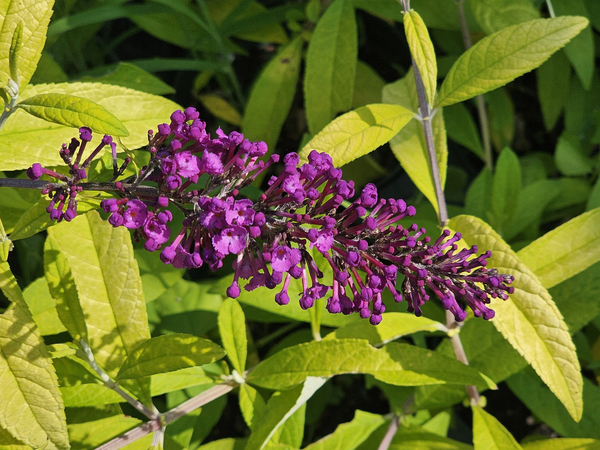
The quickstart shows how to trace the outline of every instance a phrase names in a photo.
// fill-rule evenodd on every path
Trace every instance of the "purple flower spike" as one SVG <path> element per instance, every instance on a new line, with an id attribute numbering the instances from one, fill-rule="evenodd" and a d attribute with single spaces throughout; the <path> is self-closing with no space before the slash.
<path id="1" fill-rule="evenodd" d="M 334 314 L 357 314 L 375 326 L 380 323 L 387 308 L 383 300 L 386 289 L 395 301 L 407 301 L 408 311 L 421 316 L 423 304 L 435 295 L 457 320 L 464 320 L 467 306 L 477 316 L 489 320 L 495 315 L 490 306 L 492 299 L 506 299 L 513 291 L 511 277 L 486 267 L 490 252 L 477 255 L 477 248 L 459 249 L 456 242 L 461 238 L 446 231 L 433 243 L 425 234 L 425 230 L 415 225 L 404 228 L 404 219 L 414 216 L 417 210 L 400 199 L 381 199 L 375 184 L 368 184 L 357 194 L 353 182 L 342 179 L 342 170 L 335 167 L 331 156 L 313 150 L 308 155 L 308 162 L 300 165 L 300 155 L 293 153 L 283 156 L 283 172 L 270 178 L 267 190 L 254 200 L 243 197 L 246 189 L 280 160 L 279 154 L 259 161 L 268 151 L 265 142 L 251 142 L 236 130 L 228 134 L 220 128 L 210 135 L 195 108 L 173 112 L 169 124 L 158 125 L 158 132 L 148 132 L 150 160 L 133 183 L 117 181 L 117 199 L 103 200 L 101 209 L 110 214 L 109 223 L 133 229 L 136 240 L 143 239 L 147 251 L 160 251 L 161 260 L 178 268 L 192 269 L 205 265 L 214 271 L 223 266 L 226 257 L 233 259 L 234 279 L 226 294 L 234 298 L 259 287 L 280 288 L 274 292 L 275 302 L 283 306 L 290 302 L 289 284 L 293 278 L 302 281 L 299 303 L 302 309 L 312 308 L 318 299 L 328 297 L 327 310 Z M 54 173 L 35 164 L 26 172 L 33 180 L 45 175 L 56 178 L 68 187 L 45 191 L 52 198 L 48 211 L 55 220 L 71 220 L 76 215 L 76 196 L 91 160 L 106 145 L 112 145 L 115 181 L 126 168 L 116 168 L 116 147 L 108 135 L 83 164 L 77 162 L 92 134 L 82 127 L 79 138 L 62 147 L 60 155 L 69 166 L 69 176 Z M 181 232 L 173 239 L 169 228 L 175 211 L 184 217 Z M 151 186 L 140 185 L 150 181 Z"/>

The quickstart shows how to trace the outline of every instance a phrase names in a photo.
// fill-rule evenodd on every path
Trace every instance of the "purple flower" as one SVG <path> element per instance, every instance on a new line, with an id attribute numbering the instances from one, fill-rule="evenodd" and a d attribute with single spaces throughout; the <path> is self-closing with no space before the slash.
<path id="1" fill-rule="evenodd" d="M 148 219 L 143 226 L 144 233 L 148 239 L 153 240 L 155 244 L 159 246 L 163 244 L 169 240 L 171 232 L 169 228 L 156 217 L 152 217 L 149 221 Z M 157 247 L 155 250 L 159 248 Z"/>
<path id="2" fill-rule="evenodd" d="M 220 234 L 213 236 L 212 241 L 215 250 L 224 255 L 231 253 L 236 254 L 240 253 L 246 247 L 248 234 L 246 230 L 242 227 L 237 226 L 224 229 Z"/>
<path id="3" fill-rule="evenodd" d="M 287 272 L 294 266 L 300 263 L 301 259 L 301 252 L 296 248 L 292 248 L 285 246 L 279 246 L 273 250 L 271 254 L 271 267 L 275 270 L 279 272 Z"/>
<path id="4" fill-rule="evenodd" d="M 148 211 L 146 205 L 141 201 L 136 199 L 128 201 L 126 205 L 127 209 L 123 214 L 123 224 L 126 228 L 135 229 L 142 227 L 144 224 L 148 215 Z"/>
<path id="5" fill-rule="evenodd" d="M 177 166 L 177 173 L 182 177 L 188 178 L 200 173 L 199 161 L 197 157 L 193 155 L 189 151 L 185 151 L 176 154 L 175 159 Z"/>

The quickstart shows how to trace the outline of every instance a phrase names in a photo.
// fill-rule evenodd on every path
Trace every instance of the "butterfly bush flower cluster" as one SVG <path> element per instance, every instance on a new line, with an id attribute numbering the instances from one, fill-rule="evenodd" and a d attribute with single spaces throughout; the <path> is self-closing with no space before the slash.
<path id="1" fill-rule="evenodd" d="M 488 306 L 492 298 L 507 299 L 512 292 L 513 277 L 485 267 L 490 251 L 477 256 L 477 247 L 459 248 L 460 232 L 452 236 L 446 229 L 434 243 L 417 224 L 405 228 L 397 222 L 415 215 L 415 208 L 398 199 L 380 199 L 375 185 L 369 183 L 357 194 L 353 181 L 342 180 L 342 171 L 334 166 L 329 155 L 312 150 L 304 164 L 296 153 L 289 153 L 282 159 L 283 171 L 269 179 L 266 191 L 255 201 L 243 197 L 240 192 L 280 159 L 277 154 L 263 161 L 267 151 L 265 142 L 251 142 L 238 132 L 225 133 L 219 128 L 212 137 L 194 107 L 172 113 L 170 124 L 158 125 L 158 133 L 149 132 L 150 161 L 129 187 L 148 181 L 157 187 L 155 195 L 134 195 L 122 182 L 119 198 L 104 200 L 102 206 L 112 225 L 133 229 L 148 251 L 160 251 L 161 260 L 178 268 L 196 268 L 206 265 L 214 271 L 222 267 L 225 258 L 233 254 L 233 280 L 227 291 L 227 295 L 236 299 L 244 288 L 247 292 L 263 286 L 276 291 L 274 298 L 280 306 L 290 303 L 289 287 L 292 279 L 301 280 L 302 292 L 298 300 L 302 309 L 311 308 L 318 299 L 327 297 L 327 309 L 330 313 L 357 314 L 374 325 L 380 323 L 385 308 L 383 296 L 386 289 L 397 302 L 406 300 L 409 311 L 420 317 L 422 305 L 434 294 L 458 321 L 464 320 L 467 314 L 459 303 L 467 304 L 475 316 L 490 320 L 495 314 Z M 80 153 L 88 140 L 88 129 L 83 129 L 81 150 L 74 163 L 68 162 L 72 178 L 62 179 L 72 189 L 86 174 L 77 172 L 84 169 L 98 149 L 79 167 Z M 169 225 L 173 220 L 170 203 L 184 212 L 183 228 L 173 237 Z M 59 210 L 68 196 L 63 192 L 51 198 Z M 34 165 L 32 175 L 56 175 Z M 113 145 L 106 135 L 99 147 Z M 71 200 L 76 196 L 69 190 Z"/>
<path id="2" fill-rule="evenodd" d="M 51 201 L 47 209 L 51 219 L 59 222 L 63 220 L 70 221 L 77 215 L 77 195 L 82 189 L 78 184 L 87 177 L 87 169 L 92 161 L 105 146 L 111 146 L 114 161 L 116 161 L 116 145 L 113 141 L 111 136 L 105 135 L 101 142 L 82 163 L 82 158 L 88 142 L 92 141 L 92 130 L 87 127 L 79 128 L 80 141 L 73 137 L 69 145 L 63 144 L 59 152 L 62 160 L 68 165 L 68 175 L 62 174 L 43 167 L 38 163 L 33 164 L 27 171 L 27 176 L 33 180 L 39 180 L 42 175 L 46 175 L 62 183 L 50 184 L 42 191 L 42 195 L 48 195 Z M 120 172 L 122 172 L 129 161 L 127 159 Z"/>

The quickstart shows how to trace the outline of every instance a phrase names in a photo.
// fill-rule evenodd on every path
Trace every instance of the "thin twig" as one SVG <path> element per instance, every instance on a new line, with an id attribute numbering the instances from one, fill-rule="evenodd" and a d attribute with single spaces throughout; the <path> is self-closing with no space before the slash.
<path id="1" fill-rule="evenodd" d="M 421 121 L 425 137 L 425 140 L 435 192 L 439 212 L 438 213 L 439 222 L 442 227 L 446 225 L 448 220 L 448 215 L 446 203 L 442 185 L 434 139 L 433 134 L 432 122 L 433 116 L 431 113 L 427 100 L 424 85 L 418 68 L 413 58 L 412 62 L 419 103 L 419 107 L 422 120 Z"/>
<path id="2" fill-rule="evenodd" d="M 483 95 L 477 95 L 476 100 L 480 125 L 482 141 L 484 149 L 484 157 L 486 166 L 491 170 L 493 169 L 493 164 L 491 143 L 489 123 L 485 102 Z M 463 4 L 464 0 L 455 0 L 456 3 L 463 41 L 466 51 L 472 47 L 472 41 L 467 22 Z"/>
<path id="3" fill-rule="evenodd" d="M 97 363 L 93 354 L 88 344 L 83 340 L 78 341 L 83 352 L 77 354 L 82 355 L 86 361 L 95 372 L 99 375 L 103 382 L 104 386 L 116 392 L 131 405 L 151 420 L 153 420 L 159 417 L 158 413 L 151 410 L 138 400 L 134 398 L 120 388 Z"/>
<path id="4" fill-rule="evenodd" d="M 546 0 L 546 3 L 548 8 L 549 14 L 551 18 L 555 18 L 555 13 L 553 8 L 552 1 L 550 0 Z"/>
<path id="5" fill-rule="evenodd" d="M 222 396 L 234 389 L 239 384 L 233 381 L 227 381 L 227 382 L 217 385 L 207 390 L 154 419 L 141 425 L 106 443 L 95 450 L 117 450 L 128 445 L 154 431 L 162 429 L 177 419 L 206 404 L 213 400 Z"/>
<path id="6" fill-rule="evenodd" d="M 466 365 L 469 365 L 467 357 L 458 332 L 454 333 L 449 333 L 449 337 L 453 350 L 458 361 L 459 361 Z M 471 385 L 465 386 L 472 405 L 477 405 L 479 401 L 479 393 L 476 387 Z M 447 328 L 451 330 L 462 327 L 462 323 L 455 320 L 454 316 L 450 311 L 446 311 Z"/>
<path id="7" fill-rule="evenodd" d="M 396 415 L 394 415 L 384 437 L 379 446 L 377 450 L 388 450 L 389 447 L 398 429 L 399 425 L 399 417 Z"/>

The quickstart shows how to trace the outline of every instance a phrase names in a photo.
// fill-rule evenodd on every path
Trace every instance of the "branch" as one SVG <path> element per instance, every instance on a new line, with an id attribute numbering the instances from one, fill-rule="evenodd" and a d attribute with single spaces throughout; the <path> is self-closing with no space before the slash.
<path id="1" fill-rule="evenodd" d="M 453 350 L 458 361 L 459 361 L 466 365 L 469 365 L 467 357 L 457 329 L 457 332 L 448 334 Z M 479 401 L 479 392 L 475 386 L 467 385 L 465 387 L 472 405 L 477 405 Z M 447 327 L 450 330 L 456 329 L 462 327 L 462 322 L 456 322 L 454 316 L 450 311 L 446 311 Z"/>
<path id="2" fill-rule="evenodd" d="M 399 417 L 396 415 L 394 415 L 384 437 L 379 446 L 377 450 L 388 450 L 389 447 L 398 429 L 399 425 Z"/>
<path id="3" fill-rule="evenodd" d="M 416 85 L 423 128 L 432 177 L 434 184 L 436 198 L 439 210 L 438 216 L 440 225 L 443 227 L 447 224 L 448 218 L 447 208 L 443 189 L 441 183 L 441 179 L 433 135 L 432 122 L 432 116 L 426 96 L 424 85 L 418 68 L 411 56 Z"/>
<path id="4" fill-rule="evenodd" d="M 127 192 L 137 196 L 145 196 L 158 197 L 159 193 L 158 189 L 151 186 L 139 185 L 128 183 L 120 183 L 120 189 L 115 182 L 89 182 L 76 184 L 83 189 L 81 190 L 94 191 L 117 192 Z M 62 183 L 39 180 L 34 180 L 18 178 L 0 178 L 0 187 L 5 187 L 42 190 L 46 188 L 54 188 L 65 187 Z"/>
<path id="5" fill-rule="evenodd" d="M 492 171 L 493 165 L 491 143 L 489 123 L 485 102 L 483 95 L 478 95 L 476 99 L 482 139 L 484 148 L 484 155 L 486 167 L 487 167 Z M 455 0 L 457 6 L 458 14 L 464 44 L 466 51 L 472 47 L 472 41 L 467 22 L 463 4 L 464 0 Z"/>
<path id="6" fill-rule="evenodd" d="M 221 396 L 226 394 L 236 387 L 239 383 L 232 381 L 228 381 L 211 388 L 194 397 L 165 413 L 147 422 L 100 446 L 95 450 L 116 450 L 126 446 L 152 432 L 162 429 L 177 419 Z"/>

